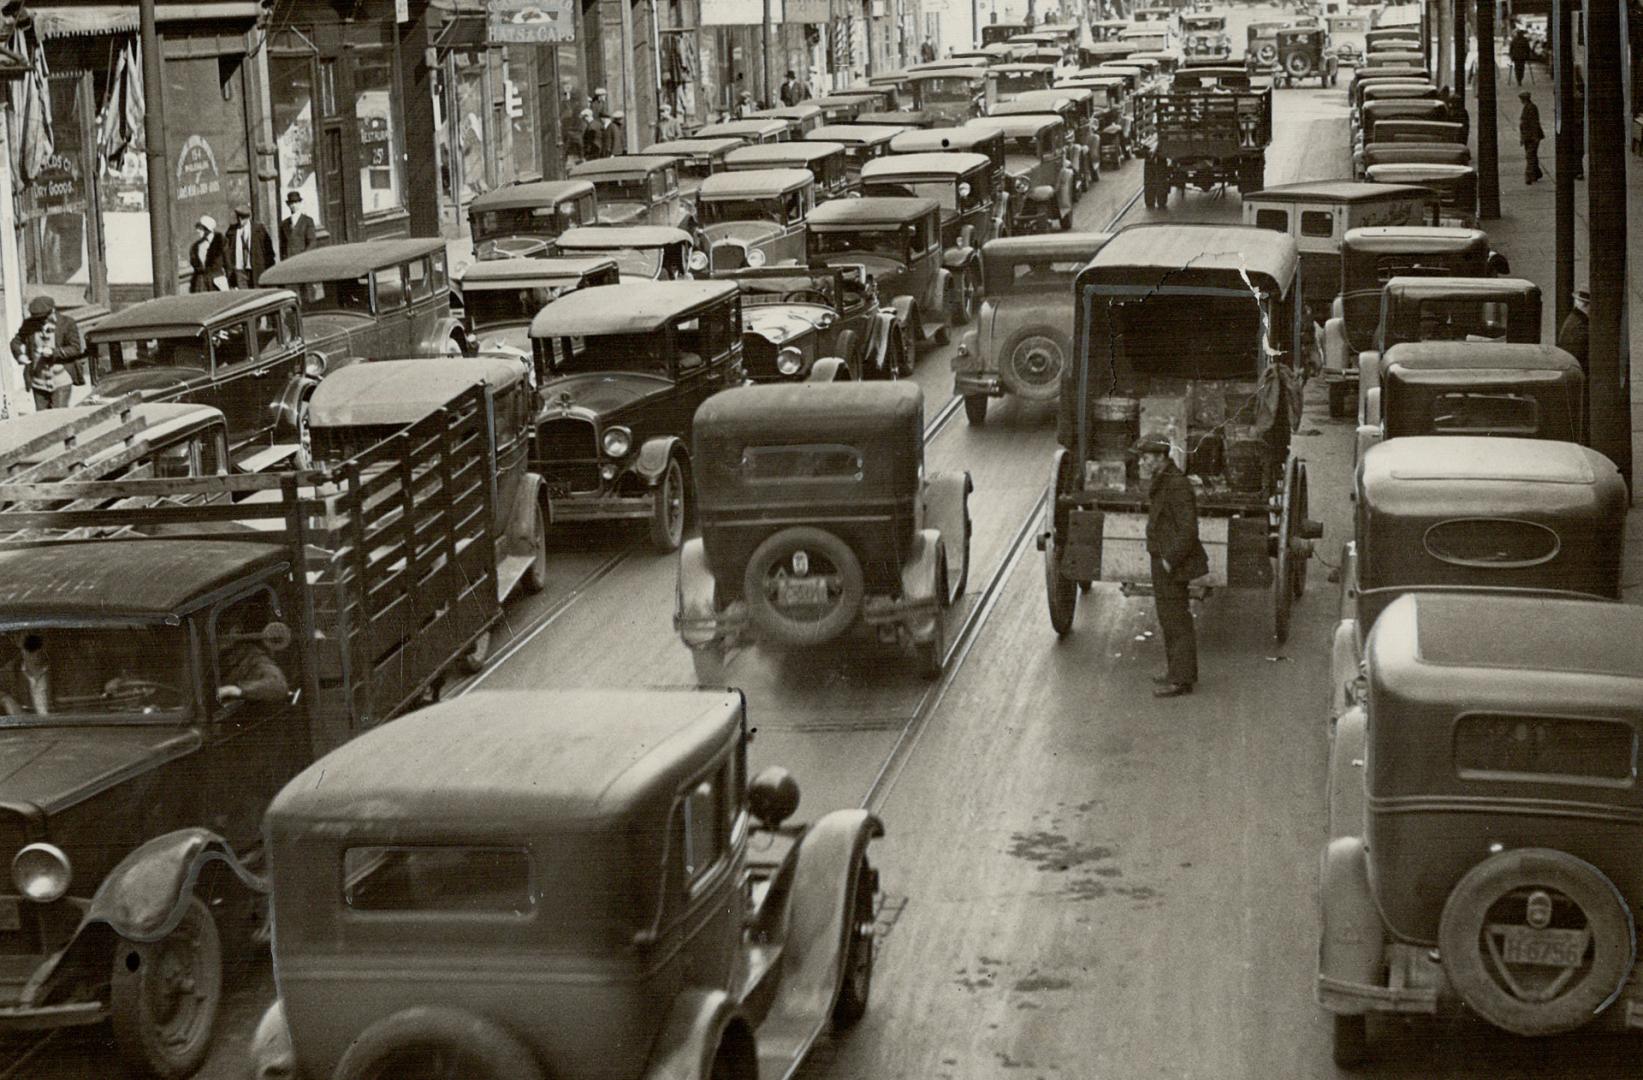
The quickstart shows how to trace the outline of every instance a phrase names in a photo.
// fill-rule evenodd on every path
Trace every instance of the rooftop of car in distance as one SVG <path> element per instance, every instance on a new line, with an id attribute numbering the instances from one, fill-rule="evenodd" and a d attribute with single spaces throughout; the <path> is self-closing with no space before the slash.
<path id="1" fill-rule="evenodd" d="M 553 284 L 575 282 L 587 276 L 616 266 L 615 260 L 608 257 L 535 257 L 507 259 L 484 260 L 470 264 L 459 275 L 460 282 L 465 290 L 506 289 L 541 284 Z"/>
<path id="2" fill-rule="evenodd" d="M 1036 135 L 1063 122 L 1060 116 L 1042 113 L 1029 113 L 1024 115 L 1006 116 L 985 116 L 973 118 L 967 122 L 966 126 L 1000 131 L 1009 137 Z"/>
<path id="3" fill-rule="evenodd" d="M 281 261 L 263 271 L 259 280 L 263 286 L 278 286 L 360 278 L 377 269 L 419 258 L 435 252 L 445 253 L 445 240 L 436 237 L 371 240 L 329 245 L 309 250 Z"/>
<path id="4" fill-rule="evenodd" d="M 676 164 L 675 156 L 656 154 L 638 154 L 634 155 L 621 155 L 584 161 L 572 166 L 572 178 L 598 179 L 648 173 Z"/>
<path id="5" fill-rule="evenodd" d="M 126 538 L 115 540 L 79 540 L 0 549 L 0 624 L 14 626 L 47 619 L 99 622 L 126 618 L 155 619 L 184 614 L 215 599 L 218 591 L 254 572 L 279 566 L 291 556 L 283 545 L 250 541 L 189 538 Z"/>
<path id="6" fill-rule="evenodd" d="M 845 145 L 822 140 L 804 139 L 794 141 L 743 146 L 729 152 L 725 157 L 726 166 L 732 166 L 745 163 L 806 164 L 843 151 Z"/>
<path id="7" fill-rule="evenodd" d="M 560 201 L 582 197 L 594 191 L 591 181 L 574 179 L 570 180 L 549 180 L 515 183 L 493 189 L 475 196 L 468 205 L 470 213 L 486 211 L 533 208 L 554 205 Z"/>
<path id="8" fill-rule="evenodd" d="M 912 175 L 961 176 L 976 170 L 991 168 L 991 161 L 986 155 L 963 152 L 944 151 L 940 152 L 897 154 L 875 159 L 864 164 L 860 173 L 864 181 L 886 178 L 904 177 Z"/>
<path id="9" fill-rule="evenodd" d="M 710 201 L 718 199 L 751 198 L 778 196 L 814 184 L 815 176 L 810 170 L 801 168 L 772 168 L 721 172 L 707 177 L 703 180 L 697 198 Z"/>
<path id="10" fill-rule="evenodd" d="M 847 146 L 868 143 L 887 142 L 905 131 L 901 126 L 846 123 L 823 124 L 804 135 L 806 141 L 836 142 Z"/>
<path id="11" fill-rule="evenodd" d="M 413 424 L 441 409 L 473 386 L 509 387 L 526 377 L 526 368 L 521 360 L 497 355 L 473 357 L 447 356 L 432 358 L 375 360 L 343 367 L 323 378 L 310 397 L 309 422 L 314 429 Z"/>
<path id="12" fill-rule="evenodd" d="M 1421 254 L 1440 253 L 1487 246 L 1487 234 L 1480 230 L 1446 226 L 1368 226 L 1350 229 L 1343 235 L 1343 246 L 1367 253 L 1398 253 Z"/>
<path id="13" fill-rule="evenodd" d="M 695 137 L 659 142 L 643 148 L 642 153 L 650 156 L 692 157 L 702 155 L 710 156 L 725 153 L 732 149 L 745 145 L 743 139 L 731 137 Z"/>
<path id="14" fill-rule="evenodd" d="M 274 288 L 258 288 L 170 295 L 142 301 L 107 316 L 86 337 L 89 342 L 96 343 L 138 336 L 157 337 L 197 334 L 208 326 L 260 311 L 280 302 L 297 299 L 290 290 Z M 442 250 L 445 243 L 441 240 L 436 242 Z"/>
<path id="15" fill-rule="evenodd" d="M 863 225 L 897 225 L 916 220 L 929 213 L 939 210 L 940 205 L 935 199 L 907 197 L 872 196 L 863 198 L 837 199 L 819 206 L 810 214 L 809 227 L 816 228 Z"/>
<path id="16" fill-rule="evenodd" d="M 617 226 L 596 225 L 576 227 L 565 231 L 555 242 L 558 250 L 607 250 L 615 248 L 641 248 L 662 247 L 692 240 L 689 232 L 669 226 Z"/>
<path id="17" fill-rule="evenodd" d="M 1430 197 L 1433 193 L 1423 186 L 1357 182 L 1342 180 L 1315 180 L 1269 187 L 1245 196 L 1244 201 L 1295 203 L 1323 201 L 1353 205 L 1413 197 Z"/>
<path id="18" fill-rule="evenodd" d="M 1299 259 L 1295 241 L 1286 234 L 1250 226 L 1149 223 L 1124 227 L 1099 251 L 1089 265 L 1090 271 L 1111 268 L 1150 268 L 1178 270 L 1189 267 L 1194 271 L 1261 274 L 1287 288 L 1295 275 Z"/>
<path id="19" fill-rule="evenodd" d="M 1566 351 L 1549 344 L 1489 342 L 1407 342 L 1394 345 L 1385 355 L 1384 364 L 1388 373 L 1395 366 L 1406 376 L 1426 376 L 1441 377 L 1453 372 L 1472 372 L 1498 370 L 1505 372 L 1548 372 L 1566 374 L 1583 371 L 1578 360 Z"/>
<path id="20" fill-rule="evenodd" d="M 997 139 L 1002 141 L 1003 135 L 997 128 L 965 127 L 955 127 L 919 130 L 902 130 L 891 139 L 890 148 L 893 153 L 902 153 L 970 150 L 977 145 Z"/>
<path id="21" fill-rule="evenodd" d="M 539 312 L 532 321 L 529 335 L 534 338 L 650 333 L 662 328 L 675 318 L 708 304 L 738 295 L 738 285 L 733 281 L 637 281 L 616 285 L 595 286 L 566 294 Z"/>

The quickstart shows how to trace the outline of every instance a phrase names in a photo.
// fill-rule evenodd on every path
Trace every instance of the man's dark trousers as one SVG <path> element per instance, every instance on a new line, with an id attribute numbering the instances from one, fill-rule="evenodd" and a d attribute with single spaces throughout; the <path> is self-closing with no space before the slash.
<path id="1" fill-rule="evenodd" d="M 1173 685 L 1193 685 L 1198 679 L 1195 628 L 1190 607 L 1188 584 L 1166 571 L 1160 558 L 1154 556 L 1150 562 L 1157 617 L 1164 639 L 1167 661 L 1166 681 Z"/>

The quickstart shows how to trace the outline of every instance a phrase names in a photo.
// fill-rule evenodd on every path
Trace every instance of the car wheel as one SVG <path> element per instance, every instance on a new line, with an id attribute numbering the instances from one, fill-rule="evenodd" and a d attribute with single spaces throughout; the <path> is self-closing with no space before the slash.
<path id="1" fill-rule="evenodd" d="M 1333 419 L 1342 419 L 1348 416 L 1348 385 L 1342 382 L 1328 384 L 1328 408 L 1329 416 Z"/>
<path id="2" fill-rule="evenodd" d="M 981 394 L 970 394 L 963 397 L 965 413 L 968 423 L 973 426 L 982 426 L 985 422 L 990 402 L 988 396 Z"/>
<path id="3" fill-rule="evenodd" d="M 1071 355 L 1071 345 L 1063 330 L 1050 326 L 1032 326 L 1020 330 L 1007 340 L 999 355 L 1000 376 L 1006 388 L 1023 399 L 1036 402 L 1055 401 L 1060 393 L 1061 382 Z"/>
<path id="4" fill-rule="evenodd" d="M 844 633 L 857 619 L 865 593 L 863 570 L 854 552 L 844 540 L 829 531 L 809 526 L 796 526 L 773 533 L 755 548 L 744 570 L 743 591 L 750 621 L 764 637 L 786 646 L 805 647 L 829 641 Z M 821 581 L 820 587 L 788 588 L 796 580 Z M 795 594 L 784 600 L 787 592 Z"/>
<path id="5" fill-rule="evenodd" d="M 1341 1069 L 1352 1069 L 1363 1064 L 1368 1057 L 1367 1018 L 1364 1014 L 1347 1015 L 1333 1014 L 1332 1055 L 1334 1064 Z"/>
<path id="6" fill-rule="evenodd" d="M 1265 43 L 1258 46 L 1256 53 L 1257 62 L 1264 65 L 1271 65 L 1277 60 L 1277 50 L 1275 45 L 1271 43 Z"/>
<path id="7" fill-rule="evenodd" d="M 543 1072 L 528 1048 L 518 1039 L 490 1021 L 476 1015 L 449 1008 L 419 1006 L 403 1010 L 373 1024 L 348 1045 L 332 1076 L 332 1080 L 418 1080 L 460 1076 L 467 1080 L 543 1080 Z"/>
<path id="8" fill-rule="evenodd" d="M 897 378 L 907 378 L 913 376 L 916 359 L 916 352 L 922 336 L 922 327 L 915 310 L 907 325 L 906 330 L 902 334 L 894 370 Z"/>
<path id="9" fill-rule="evenodd" d="M 726 685 L 725 678 L 726 659 L 724 646 L 722 642 L 715 641 L 707 644 L 690 646 L 697 685 L 703 688 L 714 688 Z"/>
<path id="10" fill-rule="evenodd" d="M 670 457 L 661 479 L 652 490 L 652 510 L 649 525 L 650 540 L 654 549 L 662 553 L 674 552 L 682 543 L 686 520 L 688 492 L 682 465 L 678 455 Z"/>
<path id="11" fill-rule="evenodd" d="M 959 277 L 959 288 L 958 301 L 955 307 L 955 321 L 962 325 L 971 323 L 975 317 L 980 285 L 977 273 L 973 268 L 966 268 Z"/>
<path id="12" fill-rule="evenodd" d="M 144 1075 L 169 1080 L 191 1076 L 203 1063 L 210 1045 L 221 1000 L 222 980 L 222 953 L 218 929 L 209 911 L 197 897 L 190 896 L 182 920 L 169 935 L 155 943 L 118 942 L 111 981 L 111 1013 L 113 1033 L 122 1059 Z"/>
<path id="13" fill-rule="evenodd" d="M 466 652 L 462 654 L 458 662 L 463 671 L 475 675 L 484 669 L 490 657 L 493 635 L 493 630 L 487 629 L 478 636 Z"/>
<path id="14" fill-rule="evenodd" d="M 1295 53 L 1289 57 L 1285 66 L 1288 78 L 1291 83 L 1310 77 L 1314 74 L 1314 65 L 1311 57 L 1303 53 Z"/>
<path id="15" fill-rule="evenodd" d="M 1045 573 L 1048 608 L 1052 627 L 1058 637 L 1065 637 L 1071 632 L 1078 599 L 1077 583 L 1066 579 L 1060 573 L 1060 557 L 1053 536 L 1045 543 Z"/>
<path id="16" fill-rule="evenodd" d="M 523 581 L 526 592 L 530 594 L 539 594 L 546 589 L 548 582 L 547 527 L 547 511 L 539 502 L 534 515 L 532 536 L 533 556 L 531 564 L 524 577 Z"/>
<path id="17" fill-rule="evenodd" d="M 874 873 L 866 855 L 857 859 L 855 896 L 851 914 L 850 935 L 845 958 L 843 982 L 832 1012 L 832 1021 L 835 1030 L 845 1030 L 855 1025 L 865 1016 L 869 1004 L 875 956 L 874 901 Z"/>
<path id="18" fill-rule="evenodd" d="M 933 620 L 934 626 L 929 641 L 915 644 L 915 653 L 919 675 L 926 680 L 939 679 L 944 669 L 946 620 L 945 603 L 936 610 Z M 943 558 L 939 576 L 941 588 L 945 594 L 947 569 Z"/>

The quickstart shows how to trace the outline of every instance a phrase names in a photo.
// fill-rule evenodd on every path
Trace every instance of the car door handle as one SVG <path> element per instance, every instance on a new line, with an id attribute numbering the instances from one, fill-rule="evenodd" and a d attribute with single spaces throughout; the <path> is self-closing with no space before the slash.
<path id="1" fill-rule="evenodd" d="M 265 378 L 273 374 L 274 369 L 270 368 L 266 369 L 257 370 L 252 373 L 252 377 L 260 379 Z"/>

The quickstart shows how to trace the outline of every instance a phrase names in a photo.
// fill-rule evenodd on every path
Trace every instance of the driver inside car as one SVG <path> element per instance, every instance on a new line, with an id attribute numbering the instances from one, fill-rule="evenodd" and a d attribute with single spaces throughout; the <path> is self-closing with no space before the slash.
<path id="1" fill-rule="evenodd" d="M 29 714 L 44 715 L 50 711 L 50 666 L 43 638 L 37 633 L 31 632 L 13 637 L 14 656 L 4 667 L 4 689 L 0 691 L 0 710 L 10 716 Z"/>
<path id="2" fill-rule="evenodd" d="M 262 639 L 262 628 L 268 624 L 268 618 L 253 619 L 249 604 L 231 609 L 219 626 L 219 643 L 218 672 L 222 681 L 217 688 L 217 701 L 224 704 L 238 700 L 267 704 L 281 703 L 289 697 L 289 687 L 283 672 L 274 661 Z"/>

